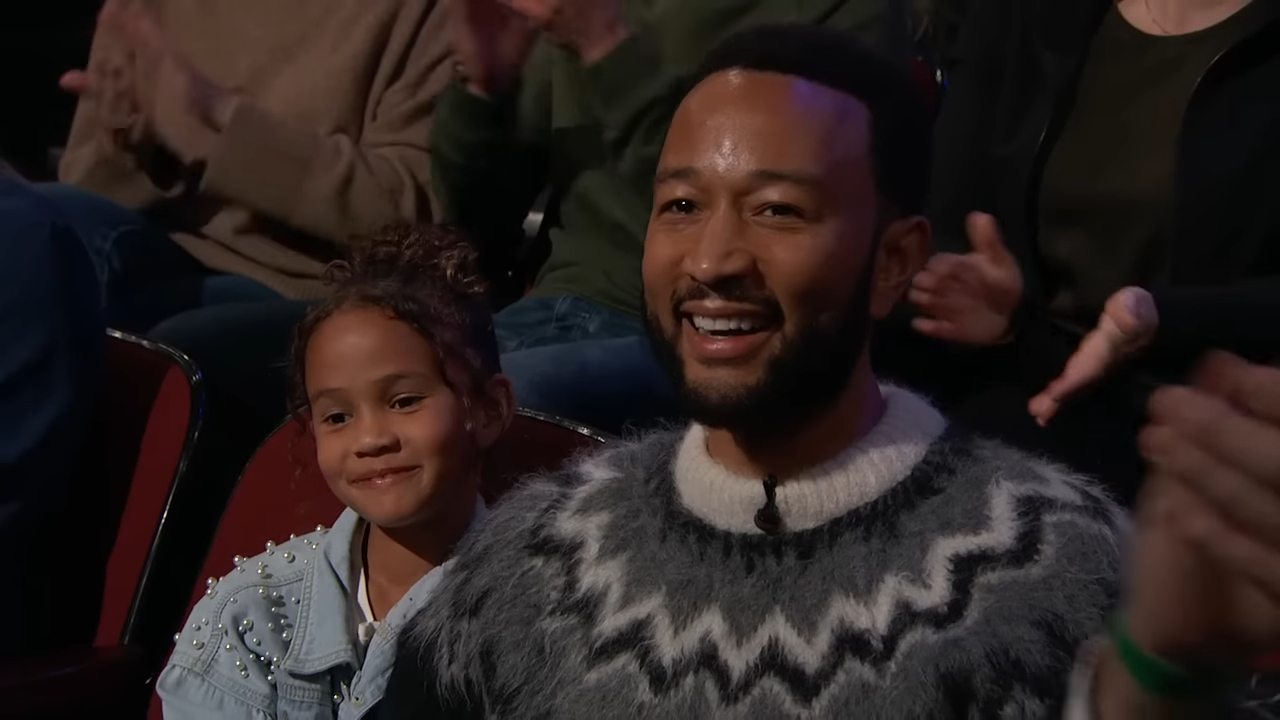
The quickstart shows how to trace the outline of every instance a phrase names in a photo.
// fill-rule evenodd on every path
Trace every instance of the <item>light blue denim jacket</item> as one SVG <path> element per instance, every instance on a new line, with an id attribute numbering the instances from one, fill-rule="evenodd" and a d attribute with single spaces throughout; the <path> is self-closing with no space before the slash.
<path id="1" fill-rule="evenodd" d="M 293 538 L 251 559 L 236 558 L 239 568 L 211 585 L 176 638 L 176 648 L 156 684 L 166 720 L 222 720 L 228 718 L 252 718 L 256 720 L 356 720 L 364 716 L 381 700 L 394 662 L 398 630 L 424 606 L 451 563 L 447 562 L 420 579 L 381 621 L 366 651 L 356 637 L 359 565 L 352 562 L 353 541 L 362 524 L 358 515 L 348 508 L 332 528 Z M 485 511 L 478 501 L 473 528 Z"/>

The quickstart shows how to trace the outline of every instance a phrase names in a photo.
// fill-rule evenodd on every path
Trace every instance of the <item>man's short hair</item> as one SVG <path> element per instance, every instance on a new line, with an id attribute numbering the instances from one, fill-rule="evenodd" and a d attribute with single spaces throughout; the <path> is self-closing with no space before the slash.
<path id="1" fill-rule="evenodd" d="M 932 118 L 920 93 L 905 67 L 900 68 L 871 50 L 853 35 L 824 26 L 792 24 L 757 26 L 732 35 L 709 53 L 692 79 L 694 86 L 717 72 L 734 69 L 768 72 L 796 77 L 854 97 L 867 107 L 871 116 L 871 150 L 874 175 L 880 197 L 900 215 L 916 215 L 924 212 L 929 183 Z"/>

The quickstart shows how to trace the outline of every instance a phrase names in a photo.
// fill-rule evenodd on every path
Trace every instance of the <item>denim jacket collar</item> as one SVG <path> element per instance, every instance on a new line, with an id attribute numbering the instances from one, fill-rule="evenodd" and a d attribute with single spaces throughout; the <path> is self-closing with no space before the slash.
<path id="1" fill-rule="evenodd" d="M 354 585 L 352 554 L 356 534 L 362 526 L 361 517 L 348 507 L 339 517 L 332 528 L 325 533 L 320 554 L 306 568 L 301 591 L 297 626 L 288 652 L 281 662 L 281 667 L 293 674 L 320 673 L 345 664 L 359 669 L 361 661 L 353 632 L 350 607 L 356 602 L 358 589 Z M 420 608 L 441 576 L 439 572 L 451 564 L 452 559 L 429 572 L 415 584 L 388 614 L 384 621 L 392 633 Z M 487 511 L 483 501 L 477 497 L 476 506 L 468 532 L 482 522 Z"/>

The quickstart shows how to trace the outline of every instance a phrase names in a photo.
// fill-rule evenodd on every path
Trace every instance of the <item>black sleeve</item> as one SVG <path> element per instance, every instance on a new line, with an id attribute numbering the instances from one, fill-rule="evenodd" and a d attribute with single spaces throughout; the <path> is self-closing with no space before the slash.
<path id="1" fill-rule="evenodd" d="M 1149 391 L 1162 383 L 1182 381 L 1200 356 L 1213 349 L 1228 350 L 1255 362 L 1273 362 L 1280 357 L 1280 332 L 1276 328 L 1273 318 L 1280 317 L 1280 278 L 1266 277 L 1223 286 L 1165 288 L 1152 291 L 1159 318 L 1157 334 L 1152 343 L 1128 369 L 1135 371 L 1135 379 Z M 1018 330 L 1015 340 L 996 367 L 1028 391 L 1038 391 L 1059 374 L 1083 337 L 1082 333 L 1070 331 L 1053 322 L 1044 308 L 1033 302 L 1024 302 L 1015 321 Z"/>
<path id="2" fill-rule="evenodd" d="M 1227 285 L 1207 287 L 1177 287 L 1152 290 L 1159 318 L 1157 334 L 1147 353 L 1167 362 L 1189 362 L 1210 349 L 1228 350 L 1256 362 L 1272 362 L 1280 357 L 1280 332 L 1276 325 L 1276 318 L 1280 316 L 1280 277 L 1262 277 Z"/>
<path id="3" fill-rule="evenodd" d="M 1059 374 L 1082 337 L 1056 325 L 1038 305 L 1024 300 L 1013 320 L 1016 333 L 1013 340 L 1005 344 L 991 347 L 974 347 L 928 337 L 914 330 L 909 323 L 919 313 L 908 303 L 900 303 L 889 316 L 877 323 L 872 342 L 873 366 L 890 379 L 925 393 L 945 407 L 952 401 L 970 394 L 976 389 L 991 385 L 1013 386 L 1032 394 L 1042 389 Z"/>
<path id="4" fill-rule="evenodd" d="M 440 692 L 438 675 L 431 660 L 435 655 L 433 650 L 402 638 L 397 648 L 396 661 L 382 700 L 375 709 L 374 720 L 482 720 L 484 716 L 482 705 L 473 699 L 478 696 L 468 692 L 445 695 Z"/>
<path id="5" fill-rule="evenodd" d="M 979 0 L 972 2 L 947 0 L 938 3 L 935 22 L 945 23 L 936 30 L 941 33 L 938 63 L 943 73 L 945 85 L 933 132 L 933 151 L 929 211 L 929 219 L 933 225 L 935 249 L 941 252 L 964 253 L 970 250 L 965 228 L 965 218 L 971 211 L 985 211 L 1001 216 L 994 193 L 990 153 L 1008 61 L 1005 51 L 1009 10 L 1004 0 Z"/>

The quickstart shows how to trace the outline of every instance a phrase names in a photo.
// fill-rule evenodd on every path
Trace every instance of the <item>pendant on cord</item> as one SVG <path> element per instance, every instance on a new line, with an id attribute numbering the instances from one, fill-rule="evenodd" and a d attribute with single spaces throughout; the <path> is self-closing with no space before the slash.
<path id="1" fill-rule="evenodd" d="M 771 536 L 775 536 L 781 533 L 783 524 L 781 516 L 776 504 L 776 496 L 777 480 L 775 476 L 769 475 L 762 481 L 765 494 L 765 503 L 756 513 L 754 519 L 755 525 L 764 533 Z"/>

